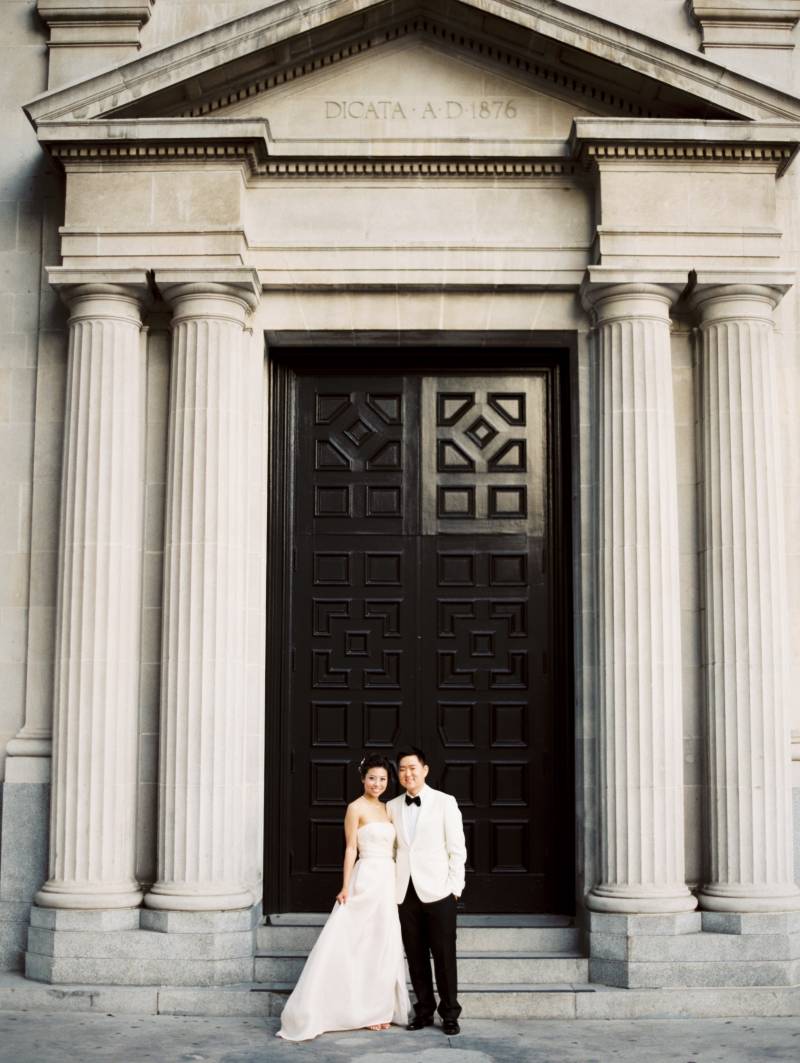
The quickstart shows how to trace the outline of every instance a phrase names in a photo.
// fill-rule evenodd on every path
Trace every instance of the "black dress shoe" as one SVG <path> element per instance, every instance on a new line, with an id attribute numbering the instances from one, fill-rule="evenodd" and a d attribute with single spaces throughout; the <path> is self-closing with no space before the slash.
<path id="1" fill-rule="evenodd" d="M 453 1036 L 460 1033 L 460 1027 L 458 1022 L 453 1019 L 447 1019 L 442 1021 L 442 1029 L 444 1034 L 448 1036 Z"/>
<path id="2" fill-rule="evenodd" d="M 415 1031 L 433 1025 L 433 1018 L 424 1018 L 417 1016 L 412 1019 L 407 1025 L 406 1029 L 409 1031 Z"/>

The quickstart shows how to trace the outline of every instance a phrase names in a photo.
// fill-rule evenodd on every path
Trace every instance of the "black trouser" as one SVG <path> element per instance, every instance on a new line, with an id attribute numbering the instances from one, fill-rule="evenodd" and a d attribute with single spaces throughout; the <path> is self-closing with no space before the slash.
<path id="1" fill-rule="evenodd" d="M 435 1006 L 430 960 L 432 954 L 439 999 L 438 1012 L 442 1019 L 457 1019 L 461 1011 L 457 998 L 456 933 L 456 899 L 451 895 L 427 905 L 420 900 L 410 880 L 406 895 L 399 908 L 402 937 L 416 1000 L 415 1015 L 423 1020 L 432 1019 Z"/>

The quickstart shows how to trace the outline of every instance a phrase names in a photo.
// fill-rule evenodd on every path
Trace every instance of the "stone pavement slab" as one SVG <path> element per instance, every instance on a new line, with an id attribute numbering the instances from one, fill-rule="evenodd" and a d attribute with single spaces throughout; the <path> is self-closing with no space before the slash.
<path id="1" fill-rule="evenodd" d="M 800 1025 L 796 1018 L 688 1020 L 524 1021 L 470 1020 L 459 1037 L 446 1038 L 438 1027 L 411 1034 L 396 1028 L 384 1033 L 361 1031 L 325 1035 L 311 1042 L 292 1044 L 274 1038 L 278 1019 L 249 1019 L 0 1012 L 0 1063 L 266 1063 L 499 1063 L 764 1063 L 796 1063 L 800 1056 Z"/>

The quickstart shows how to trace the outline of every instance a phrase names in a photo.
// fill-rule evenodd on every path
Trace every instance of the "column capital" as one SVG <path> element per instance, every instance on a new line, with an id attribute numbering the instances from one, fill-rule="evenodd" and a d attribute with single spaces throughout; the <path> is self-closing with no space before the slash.
<path id="1" fill-rule="evenodd" d="M 597 284 L 585 281 L 580 290 L 582 304 L 591 316 L 593 325 L 619 319 L 624 320 L 651 318 L 668 321 L 671 307 L 677 301 L 681 290 L 679 286 L 641 282 L 609 283 Z"/>
<path id="2" fill-rule="evenodd" d="M 738 279 L 732 282 L 717 281 L 699 282 L 692 291 L 688 301 L 690 307 L 699 312 L 701 325 L 728 319 L 748 320 L 761 319 L 773 322 L 773 312 L 791 285 L 783 283 L 770 283 L 748 282 Z"/>
<path id="3" fill-rule="evenodd" d="M 178 270 L 156 270 L 155 283 L 163 297 L 176 313 L 180 310 L 181 316 L 217 316 L 219 310 L 214 308 L 220 300 L 238 303 L 246 314 L 255 310 L 261 298 L 261 285 L 257 270 L 251 267 L 200 267 Z M 203 303 L 208 298 L 210 304 L 204 313 Z"/>
<path id="4" fill-rule="evenodd" d="M 140 310 L 150 301 L 150 289 L 146 270 L 119 269 L 85 270 L 63 267 L 52 267 L 47 270 L 48 281 L 74 313 L 79 303 L 96 298 L 101 300 L 116 299 L 125 300 L 137 304 Z"/>
<path id="5" fill-rule="evenodd" d="M 598 266 L 588 268 L 579 290 L 581 301 L 584 308 L 602 320 L 610 316 L 651 316 L 653 312 L 653 302 L 662 302 L 668 310 L 677 301 L 687 284 L 687 275 L 681 271 L 661 271 L 647 270 L 635 272 Z M 647 303 L 651 303 L 650 310 L 644 309 Z M 642 302 L 638 310 L 636 306 L 637 300 Z M 622 307 L 627 303 L 627 311 Z"/>

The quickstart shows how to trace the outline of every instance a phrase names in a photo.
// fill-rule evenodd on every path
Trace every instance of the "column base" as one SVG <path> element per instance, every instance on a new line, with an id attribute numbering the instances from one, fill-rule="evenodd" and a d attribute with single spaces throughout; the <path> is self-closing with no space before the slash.
<path id="1" fill-rule="evenodd" d="M 590 981 L 633 990 L 722 987 L 796 986 L 800 975 L 800 912 L 741 914 L 696 912 L 667 915 L 624 915 L 604 913 L 589 913 Z"/>
<path id="2" fill-rule="evenodd" d="M 96 910 L 137 908 L 142 904 L 143 894 L 135 882 L 121 884 L 115 887 L 105 887 L 100 889 L 76 888 L 60 881 L 47 882 L 34 897 L 34 905 L 45 908 L 59 908 L 75 910 Z"/>
<path id="3" fill-rule="evenodd" d="M 6 748 L 7 757 L 43 757 L 50 758 L 52 754 L 52 739 L 50 734 L 42 732 L 26 734 L 22 732 L 10 740 Z"/>
<path id="4" fill-rule="evenodd" d="M 144 899 L 145 907 L 161 911 L 198 912 L 237 910 L 251 907 L 254 903 L 254 898 L 249 890 L 238 889 L 231 885 L 227 887 L 223 886 L 218 890 L 188 887 L 184 884 L 156 883 Z"/>
<path id="5" fill-rule="evenodd" d="M 586 905 L 590 911 L 626 914 L 664 914 L 693 911 L 697 906 L 697 900 L 686 887 L 660 890 L 643 887 L 622 887 L 596 886 L 587 894 Z"/>
<path id="6" fill-rule="evenodd" d="M 261 919 L 261 906 L 257 904 L 247 911 L 180 914 L 150 912 L 144 909 L 124 911 L 72 911 L 32 908 L 25 957 L 25 974 L 30 980 L 55 984 L 100 986 L 182 986 L 195 987 L 249 983 L 253 982 L 257 927 Z"/>
<path id="7" fill-rule="evenodd" d="M 800 889 L 792 883 L 784 883 L 774 887 L 755 887 L 751 885 L 734 886 L 723 884 L 709 884 L 702 889 L 699 895 L 700 906 L 703 910 L 729 913 L 800 911 Z"/>

